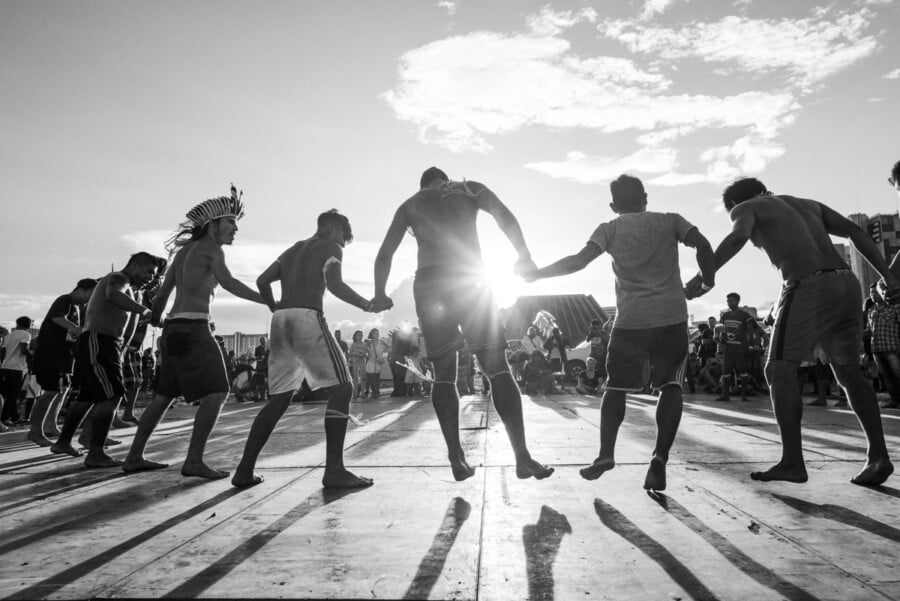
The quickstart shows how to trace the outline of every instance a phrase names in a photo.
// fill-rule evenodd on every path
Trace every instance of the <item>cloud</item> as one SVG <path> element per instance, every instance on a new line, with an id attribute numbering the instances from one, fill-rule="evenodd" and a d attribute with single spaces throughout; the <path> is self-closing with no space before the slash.
<path id="1" fill-rule="evenodd" d="M 551 176 L 551 177 L 567 179 L 586 184 L 604 183 L 623 173 L 665 173 L 677 167 L 677 152 L 673 149 L 663 149 L 643 148 L 628 156 L 620 158 L 611 156 L 589 156 L 579 152 L 570 152 L 564 161 L 547 161 L 526 164 L 526 167 Z"/>
<path id="2" fill-rule="evenodd" d="M 876 36 L 866 34 L 866 30 L 875 17 L 875 12 L 862 8 L 855 11 L 836 12 L 830 9 L 817 9 L 811 16 L 801 19 L 758 19 L 741 16 L 727 16 L 715 22 L 694 22 L 680 28 L 667 28 L 648 26 L 637 20 L 609 20 L 598 25 L 601 33 L 624 44 L 631 52 L 652 55 L 667 61 L 698 59 L 710 63 L 723 63 L 732 70 L 763 74 L 782 72 L 782 85 L 796 85 L 806 90 L 874 53 L 881 46 Z"/>
<path id="3" fill-rule="evenodd" d="M 447 11 L 447 14 L 452 17 L 456 14 L 457 6 L 457 2 L 453 0 L 440 0 L 437 2 L 437 6 Z"/>
<path id="4" fill-rule="evenodd" d="M 897 68 L 884 75 L 883 76 L 884 79 L 900 79 L 900 68 Z"/>
<path id="5" fill-rule="evenodd" d="M 576 12 L 570 11 L 553 11 L 549 6 L 545 6 L 540 12 L 526 18 L 526 22 L 529 30 L 534 34 L 540 36 L 555 36 L 577 24 L 586 21 L 592 23 L 596 22 L 597 14 L 593 8 L 588 7 Z"/>
<path id="6" fill-rule="evenodd" d="M 872 97 L 867 99 L 868 104 L 869 103 L 880 103 L 885 101 L 886 99 L 883 97 Z"/>
<path id="7" fill-rule="evenodd" d="M 642 11 L 641 18 L 646 19 L 652 18 L 654 15 L 663 13 L 674 0 L 646 0 Z"/>

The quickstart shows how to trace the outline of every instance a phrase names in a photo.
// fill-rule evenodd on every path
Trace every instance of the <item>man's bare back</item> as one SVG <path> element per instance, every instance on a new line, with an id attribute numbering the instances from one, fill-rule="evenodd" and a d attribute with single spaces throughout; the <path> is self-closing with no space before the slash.
<path id="1" fill-rule="evenodd" d="M 837 252 L 829 236 L 833 232 L 830 227 L 834 211 L 818 202 L 786 195 L 765 195 L 743 202 L 733 209 L 731 215 L 736 227 L 750 227 L 750 241 L 765 251 L 774 265 L 781 271 L 784 280 L 794 280 L 821 270 L 844 269 L 848 267 Z"/>
<path id="2" fill-rule="evenodd" d="M 281 285 L 281 300 L 278 308 L 308 308 L 322 311 L 323 298 L 326 285 L 324 274 L 326 267 L 335 260 L 339 262 L 343 251 L 337 243 L 317 236 L 305 240 L 298 242 L 283 253 L 278 259 Z"/>

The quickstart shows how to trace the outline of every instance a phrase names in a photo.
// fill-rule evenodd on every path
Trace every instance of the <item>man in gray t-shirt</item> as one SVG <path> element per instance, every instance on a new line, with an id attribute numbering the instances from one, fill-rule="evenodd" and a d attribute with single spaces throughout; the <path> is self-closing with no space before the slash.
<path id="1" fill-rule="evenodd" d="M 609 205 L 618 217 L 599 226 L 580 252 L 524 275 L 528 281 L 578 272 L 604 252 L 611 255 L 615 281 L 617 313 L 610 338 L 607 356 L 608 379 L 606 383 L 601 407 L 600 450 L 592 465 L 581 469 L 581 476 L 591 481 L 615 466 L 614 453 L 618 430 L 624 418 L 627 392 L 634 392 L 644 388 L 648 371 L 653 386 L 660 389 L 656 419 L 658 426 L 656 444 L 644 484 L 644 489 L 662 491 L 666 486 L 665 467 L 682 413 L 682 382 L 688 347 L 687 330 L 687 310 L 678 261 L 678 243 L 695 248 L 706 291 L 714 285 L 715 260 L 711 246 L 698 229 L 678 214 L 646 212 L 647 196 L 640 179 L 621 174 L 610 186 L 613 202 Z"/>

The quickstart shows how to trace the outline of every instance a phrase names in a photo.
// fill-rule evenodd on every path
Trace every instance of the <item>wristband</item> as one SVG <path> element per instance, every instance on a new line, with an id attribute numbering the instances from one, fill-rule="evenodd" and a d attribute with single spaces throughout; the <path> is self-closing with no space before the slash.
<path id="1" fill-rule="evenodd" d="M 712 289 L 714 287 L 708 285 L 704 282 L 701 279 L 701 290 L 705 292 L 706 292 Z"/>
<path id="2" fill-rule="evenodd" d="M 150 308 L 145 308 L 141 311 L 140 316 L 143 317 L 148 317 L 152 316 L 152 312 Z"/>

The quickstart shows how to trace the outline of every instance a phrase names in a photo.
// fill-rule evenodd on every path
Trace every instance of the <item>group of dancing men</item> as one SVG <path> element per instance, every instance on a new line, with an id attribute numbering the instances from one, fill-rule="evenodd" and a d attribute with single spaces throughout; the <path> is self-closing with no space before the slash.
<path id="1" fill-rule="evenodd" d="M 172 264 L 143 251 L 133 255 L 123 269 L 106 275 L 85 295 L 85 321 L 78 329 L 75 368 L 80 379 L 80 395 L 69 407 L 57 442 L 35 439 L 55 453 L 82 456 L 71 440 L 83 419 L 89 434 L 86 467 L 120 467 L 128 473 L 168 467 L 145 458 L 145 446 L 176 397 L 199 403 L 182 475 L 222 479 L 231 474 L 206 464 L 204 449 L 230 391 L 223 353 L 210 331 L 210 304 L 217 285 L 245 300 L 265 304 L 272 311 L 269 365 L 269 399 L 256 416 L 231 483 L 240 488 L 264 481 L 254 470 L 258 457 L 302 382 L 329 393 L 324 420 L 326 444 L 325 487 L 366 487 L 374 482 L 344 468 L 343 451 L 353 386 L 346 360 L 322 312 L 325 289 L 341 300 L 373 314 L 393 307 L 385 290 L 395 252 L 408 231 L 419 246 L 414 285 L 415 310 L 435 373 L 431 398 L 447 448 L 453 477 L 460 481 L 475 475 L 459 439 L 458 350 L 466 342 L 490 381 L 490 395 L 514 450 L 517 477 L 545 479 L 555 470 L 534 459 L 527 445 L 521 396 L 506 359 L 507 336 L 489 283 L 485 278 L 475 219 L 482 210 L 492 216 L 519 256 L 513 268 L 526 282 L 578 272 L 603 253 L 612 256 L 617 310 L 606 357 L 607 380 L 602 394 L 599 455 L 580 475 L 592 481 L 614 467 L 616 439 L 625 415 L 627 393 L 643 389 L 648 368 L 652 387 L 660 391 L 656 411 L 657 434 L 643 488 L 658 491 L 666 489 L 666 466 L 682 413 L 682 384 L 688 349 L 687 301 L 713 289 L 717 272 L 749 242 L 765 251 L 784 279 L 765 370 L 782 442 L 782 460 L 767 470 L 749 474 L 755 480 L 807 481 L 801 437 L 802 402 L 796 371 L 820 344 L 859 421 L 868 443 L 866 463 L 850 481 L 862 485 L 879 485 L 892 473 L 875 392 L 859 368 L 861 290 L 858 281 L 832 243 L 830 236 L 847 238 L 879 274 L 886 300 L 900 300 L 900 281 L 864 230 L 819 201 L 772 193 L 756 178 L 741 178 L 727 187 L 722 197 L 733 227 L 715 250 L 701 232 L 679 213 L 647 211 L 647 194 L 640 179 L 624 174 L 610 183 L 612 219 L 597 226 L 581 251 L 539 268 L 533 260 L 516 217 L 487 186 L 477 182 L 452 180 L 435 166 L 422 173 L 419 190 L 398 207 L 374 263 L 374 298 L 365 299 L 342 280 L 342 249 L 354 239 L 348 218 L 334 209 L 319 215 L 315 234 L 285 250 L 257 279 L 255 290 L 236 279 L 228 269 L 222 247 L 234 241 L 245 206 L 233 186 L 231 195 L 206 200 L 190 210 L 168 244 Z M 161 325 L 159 380 L 155 397 L 140 417 L 135 437 L 124 462 L 109 456 L 104 448 L 117 404 L 124 393 L 122 355 L 136 328 Z M 699 273 L 684 285 L 678 262 L 679 243 L 695 250 Z M 138 301 L 140 289 L 162 278 L 150 308 Z M 62 387 L 67 368 L 64 361 L 55 362 Z M 899 190 L 900 161 L 889 180 Z M 272 284 L 280 281 L 281 299 L 274 298 Z M 54 413 L 41 406 L 37 420 Z M 163 320 L 173 290 L 174 302 Z"/>

